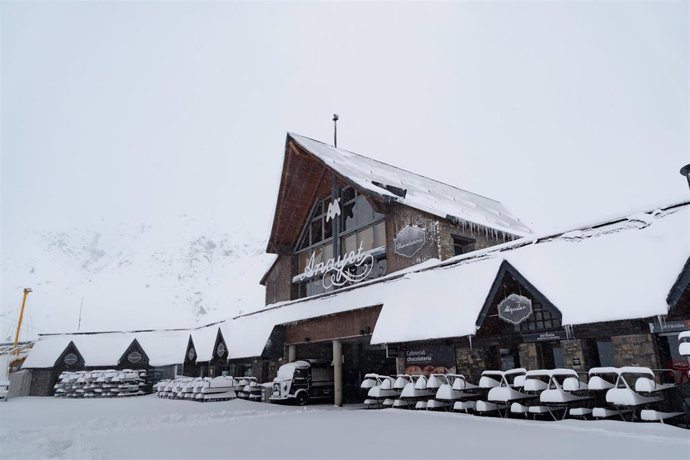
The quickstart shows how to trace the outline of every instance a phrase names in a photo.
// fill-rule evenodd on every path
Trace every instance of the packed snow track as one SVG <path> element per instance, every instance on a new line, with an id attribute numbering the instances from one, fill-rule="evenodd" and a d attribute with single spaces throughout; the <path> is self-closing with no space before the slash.
<path id="1" fill-rule="evenodd" d="M 390 409 L 374 411 L 348 407 L 342 409 L 329 406 L 294 407 L 237 400 L 223 402 L 191 404 L 187 401 L 161 400 L 152 395 L 132 398 L 72 400 L 43 397 L 23 397 L 0 403 L 0 459 L 53 458 L 123 459 L 166 458 L 415 458 L 602 458 L 640 459 L 663 458 L 686 458 L 690 448 L 690 431 L 659 424 L 626 423 L 613 421 L 575 421 L 547 422 L 486 418 L 462 414 Z"/>

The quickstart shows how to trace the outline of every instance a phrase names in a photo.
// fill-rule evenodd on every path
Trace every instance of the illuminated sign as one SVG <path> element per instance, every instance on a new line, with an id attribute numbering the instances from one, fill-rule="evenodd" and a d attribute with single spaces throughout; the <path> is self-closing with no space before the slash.
<path id="1" fill-rule="evenodd" d="M 296 277 L 301 281 L 317 276 L 323 276 L 322 282 L 324 289 L 343 286 L 349 283 L 355 283 L 363 281 L 369 276 L 373 269 L 375 260 L 371 254 L 363 251 L 363 243 L 361 243 L 357 251 L 352 250 L 344 255 L 340 255 L 336 258 L 331 258 L 324 262 L 315 263 L 316 252 L 314 251 L 307 262 L 304 272 Z"/>

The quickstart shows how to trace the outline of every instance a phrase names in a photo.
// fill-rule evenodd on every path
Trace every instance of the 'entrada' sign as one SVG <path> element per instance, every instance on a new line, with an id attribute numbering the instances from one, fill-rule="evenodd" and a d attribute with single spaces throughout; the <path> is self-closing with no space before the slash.
<path id="1" fill-rule="evenodd" d="M 314 277 L 323 275 L 322 284 L 325 289 L 343 286 L 348 283 L 355 283 L 360 282 L 366 279 L 372 271 L 374 264 L 374 259 L 371 254 L 363 251 L 363 243 L 361 243 L 357 251 L 351 251 L 343 256 L 339 255 L 337 259 L 331 258 L 324 262 L 315 263 L 315 252 L 312 253 L 307 263 L 304 271 L 299 277 L 300 281 Z"/>
<path id="2" fill-rule="evenodd" d="M 423 247 L 426 242 L 426 229 L 416 226 L 407 225 L 397 234 L 393 241 L 394 245 L 395 253 L 404 257 L 411 258 Z"/>
<path id="3" fill-rule="evenodd" d="M 516 294 L 511 294 L 498 304 L 498 314 L 501 319 L 515 325 L 519 324 L 526 320 L 532 313 L 532 303 L 529 298 Z"/>

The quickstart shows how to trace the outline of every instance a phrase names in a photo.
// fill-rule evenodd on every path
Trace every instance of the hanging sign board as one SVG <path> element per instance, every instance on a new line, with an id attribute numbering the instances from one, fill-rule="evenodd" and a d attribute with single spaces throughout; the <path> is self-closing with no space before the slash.
<path id="1" fill-rule="evenodd" d="M 450 368 L 455 366 L 455 355 L 453 346 L 435 345 L 422 347 L 406 349 L 404 354 L 405 360 L 406 374 L 413 375 L 428 375 L 432 373 L 438 373 L 443 374 L 448 372 Z"/>
<path id="2" fill-rule="evenodd" d="M 554 341 L 567 340 L 568 338 L 567 334 L 565 330 L 558 330 L 556 331 L 551 331 L 539 333 L 525 334 L 524 333 L 523 338 L 524 342 L 533 342 Z"/>
<path id="3" fill-rule="evenodd" d="M 395 253 L 406 258 L 411 258 L 426 244 L 426 229 L 416 226 L 407 225 L 396 235 L 393 241 Z"/>
<path id="4" fill-rule="evenodd" d="M 653 333 L 678 332 L 681 332 L 686 330 L 690 330 L 690 320 L 678 320 L 674 321 L 665 321 L 661 324 L 658 322 L 649 323 L 650 332 Z"/>
<path id="5" fill-rule="evenodd" d="M 516 294 L 511 294 L 498 304 L 498 314 L 501 319 L 512 324 L 516 325 L 521 323 L 531 316 L 532 312 L 532 302 L 529 298 Z"/>

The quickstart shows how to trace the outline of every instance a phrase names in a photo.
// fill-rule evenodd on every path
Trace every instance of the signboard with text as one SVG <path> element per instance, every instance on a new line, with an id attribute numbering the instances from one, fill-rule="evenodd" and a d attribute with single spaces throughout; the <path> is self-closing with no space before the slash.
<path id="1" fill-rule="evenodd" d="M 455 355 L 453 346 L 445 345 L 434 345 L 407 349 L 404 352 L 406 373 L 410 375 L 428 375 L 432 373 L 438 373 L 443 374 L 448 372 L 450 368 L 455 367 Z"/>
<path id="2" fill-rule="evenodd" d="M 498 314 L 501 319 L 515 325 L 519 324 L 531 316 L 532 312 L 532 300 L 526 297 L 516 294 L 511 294 L 501 301 L 498 306 Z"/>
<path id="3" fill-rule="evenodd" d="M 556 331 L 552 331 L 537 333 L 528 334 L 524 334 L 523 337 L 524 342 L 533 342 L 554 341 L 567 340 L 568 338 L 567 334 L 565 330 L 558 330 Z"/>
<path id="4" fill-rule="evenodd" d="M 650 331 L 652 333 L 677 332 L 685 331 L 686 330 L 690 330 L 690 320 L 677 320 L 673 321 L 665 321 L 662 323 L 657 322 L 649 323 Z"/>

